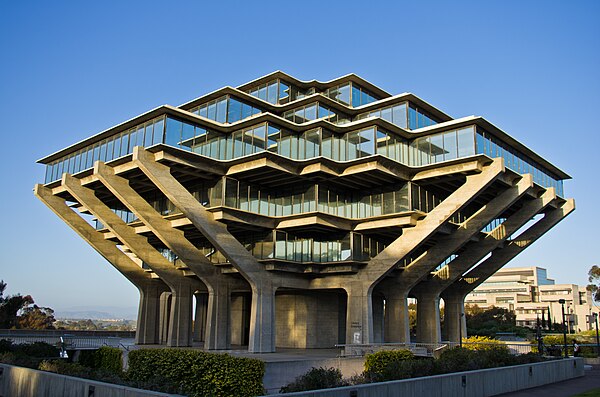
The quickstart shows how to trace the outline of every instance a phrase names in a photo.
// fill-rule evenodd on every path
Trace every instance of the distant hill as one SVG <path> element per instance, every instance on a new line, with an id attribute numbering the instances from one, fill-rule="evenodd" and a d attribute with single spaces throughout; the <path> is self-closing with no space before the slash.
<path id="1" fill-rule="evenodd" d="M 136 308 L 105 307 L 70 307 L 72 308 L 59 309 L 55 310 L 55 318 L 60 319 L 90 319 L 94 320 L 107 319 L 116 319 L 135 320 L 137 317 Z"/>

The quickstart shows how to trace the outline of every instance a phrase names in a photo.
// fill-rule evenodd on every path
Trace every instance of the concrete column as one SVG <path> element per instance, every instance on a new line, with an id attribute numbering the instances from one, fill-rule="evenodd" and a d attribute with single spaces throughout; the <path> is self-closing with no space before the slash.
<path id="1" fill-rule="evenodd" d="M 444 300 L 444 327 L 446 335 L 446 339 L 449 341 L 459 343 L 461 334 L 463 338 L 467 337 L 466 322 L 464 314 L 464 303 L 465 295 L 457 293 L 452 293 L 441 296 Z M 462 327 L 462 332 L 460 328 L 460 327 Z"/>
<path id="2" fill-rule="evenodd" d="M 204 336 L 206 328 L 207 309 L 208 301 L 208 294 L 202 293 L 195 294 L 196 301 L 196 305 L 194 319 L 193 340 L 196 341 L 204 342 Z"/>
<path id="3" fill-rule="evenodd" d="M 416 341 L 419 343 L 437 343 L 441 341 L 440 315 L 439 306 L 440 297 L 436 294 L 427 294 L 423 293 L 416 296 L 417 300 L 417 336 Z"/>
<path id="4" fill-rule="evenodd" d="M 229 289 L 226 283 L 215 285 L 212 292 L 208 295 L 206 319 L 206 325 L 204 337 L 205 349 L 210 350 L 220 350 L 229 349 L 231 344 L 230 317 L 230 294 Z"/>
<path id="5" fill-rule="evenodd" d="M 264 280 L 259 286 L 252 286 L 252 302 L 250 322 L 250 330 L 248 351 L 256 353 L 260 352 L 262 353 L 275 352 L 275 296 L 276 288 L 268 280 Z"/>
<path id="6" fill-rule="evenodd" d="M 345 289 L 348 295 L 347 304 L 346 339 L 346 344 L 367 344 L 374 343 L 373 336 L 373 320 L 372 297 L 372 292 L 368 284 L 358 281 L 353 282 L 349 282 L 349 284 Z"/>
<path id="7" fill-rule="evenodd" d="M 160 335 L 159 330 L 160 320 L 160 295 L 169 288 L 159 280 L 155 280 L 158 282 L 154 285 L 149 285 L 140 289 L 140 300 L 138 312 L 136 337 L 135 344 L 160 344 Z"/>
<path id="8" fill-rule="evenodd" d="M 190 346 L 192 339 L 192 314 L 194 290 L 189 284 L 185 284 L 177 288 L 173 291 L 172 301 L 169 319 L 168 337 L 167 346 L 171 347 L 186 346 Z"/>
<path id="9" fill-rule="evenodd" d="M 410 343 L 410 322 L 409 318 L 407 294 L 405 292 L 398 290 L 389 290 L 385 292 L 385 324 L 384 339 L 386 343 Z"/>
<path id="10" fill-rule="evenodd" d="M 166 345 L 168 341 L 168 336 L 170 315 L 172 300 L 172 292 L 166 292 L 160 295 L 159 318 L 159 336 L 160 344 Z"/>

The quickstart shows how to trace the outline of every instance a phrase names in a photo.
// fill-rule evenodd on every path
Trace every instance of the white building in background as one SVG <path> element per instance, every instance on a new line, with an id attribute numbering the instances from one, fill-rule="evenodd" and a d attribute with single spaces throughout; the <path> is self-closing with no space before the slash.
<path id="1" fill-rule="evenodd" d="M 580 286 L 573 284 L 556 284 L 554 279 L 548 278 L 546 268 L 535 267 L 505 268 L 501 269 L 489 278 L 466 297 L 465 304 L 476 304 L 483 308 L 493 306 L 506 308 L 516 313 L 516 322 L 518 326 L 535 327 L 538 316 L 547 320 L 550 313 L 552 323 L 561 323 L 562 308 L 559 300 L 564 298 L 566 319 L 569 324 L 569 332 L 585 331 L 593 328 L 593 325 L 588 323 L 588 315 L 599 312 L 598 307 L 594 306 L 591 292 L 587 291 L 585 286 Z"/>

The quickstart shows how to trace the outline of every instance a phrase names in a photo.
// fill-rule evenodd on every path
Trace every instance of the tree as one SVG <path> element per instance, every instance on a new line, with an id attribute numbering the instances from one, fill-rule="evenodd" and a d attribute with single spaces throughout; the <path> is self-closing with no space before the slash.
<path id="1" fill-rule="evenodd" d="M 541 327 L 544 329 L 546 329 L 546 323 L 545 312 L 547 311 L 543 310 L 542 313 Z"/>
<path id="2" fill-rule="evenodd" d="M 35 305 L 33 298 L 29 295 L 23 296 L 19 294 L 5 297 L 4 294 L 7 284 L 0 280 L 0 329 L 12 329 L 16 328 L 27 329 L 54 329 L 52 324 L 55 320 L 53 315 L 54 313 L 52 309 Z"/>
<path id="3" fill-rule="evenodd" d="M 477 305 L 471 305 L 467 304 L 465 307 L 465 316 L 469 335 L 493 336 L 498 332 L 514 332 L 516 327 L 516 315 L 509 310 L 499 307 L 492 306 L 486 309 L 481 308 Z"/>
<path id="4" fill-rule="evenodd" d="M 21 314 L 18 319 L 18 328 L 39 330 L 46 329 L 54 329 L 54 321 L 55 323 L 54 312 L 51 308 L 45 307 L 41 307 L 34 305 L 23 308 Z"/>
<path id="5" fill-rule="evenodd" d="M 588 281 L 591 283 L 587 285 L 587 290 L 592 292 L 593 299 L 596 301 L 600 301 L 600 267 L 597 265 L 593 265 L 588 273 Z"/>
<path id="6" fill-rule="evenodd" d="M 18 324 L 18 314 L 20 310 L 34 302 L 32 297 L 30 295 L 24 296 L 20 295 L 20 294 L 4 297 L 4 292 L 7 285 L 3 280 L 0 283 L 0 328 L 7 329 L 16 328 Z"/>

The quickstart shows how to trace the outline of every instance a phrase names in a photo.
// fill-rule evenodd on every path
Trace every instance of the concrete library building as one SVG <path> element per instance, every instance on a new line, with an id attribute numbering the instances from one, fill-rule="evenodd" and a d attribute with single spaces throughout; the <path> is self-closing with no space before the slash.
<path id="1" fill-rule="evenodd" d="M 410 341 L 408 299 L 417 299 L 417 342 L 457 341 L 464 332 L 464 297 L 573 211 L 575 201 L 564 196 L 562 181 L 571 177 L 482 117 L 471 116 L 455 119 L 411 93 L 393 95 L 352 73 L 328 82 L 302 81 L 278 71 L 237 87 L 225 87 L 176 107 L 163 105 L 38 160 L 46 166 L 45 183 L 36 185 L 33 193 L 140 291 L 136 343 L 190 346 L 193 341 L 203 342 L 205 349 L 220 350 L 243 345 L 251 352 L 273 352 L 278 348 L 322 348 L 340 344 L 369 344 Z M 444 328 L 440 327 L 440 299 L 445 307 Z"/>

